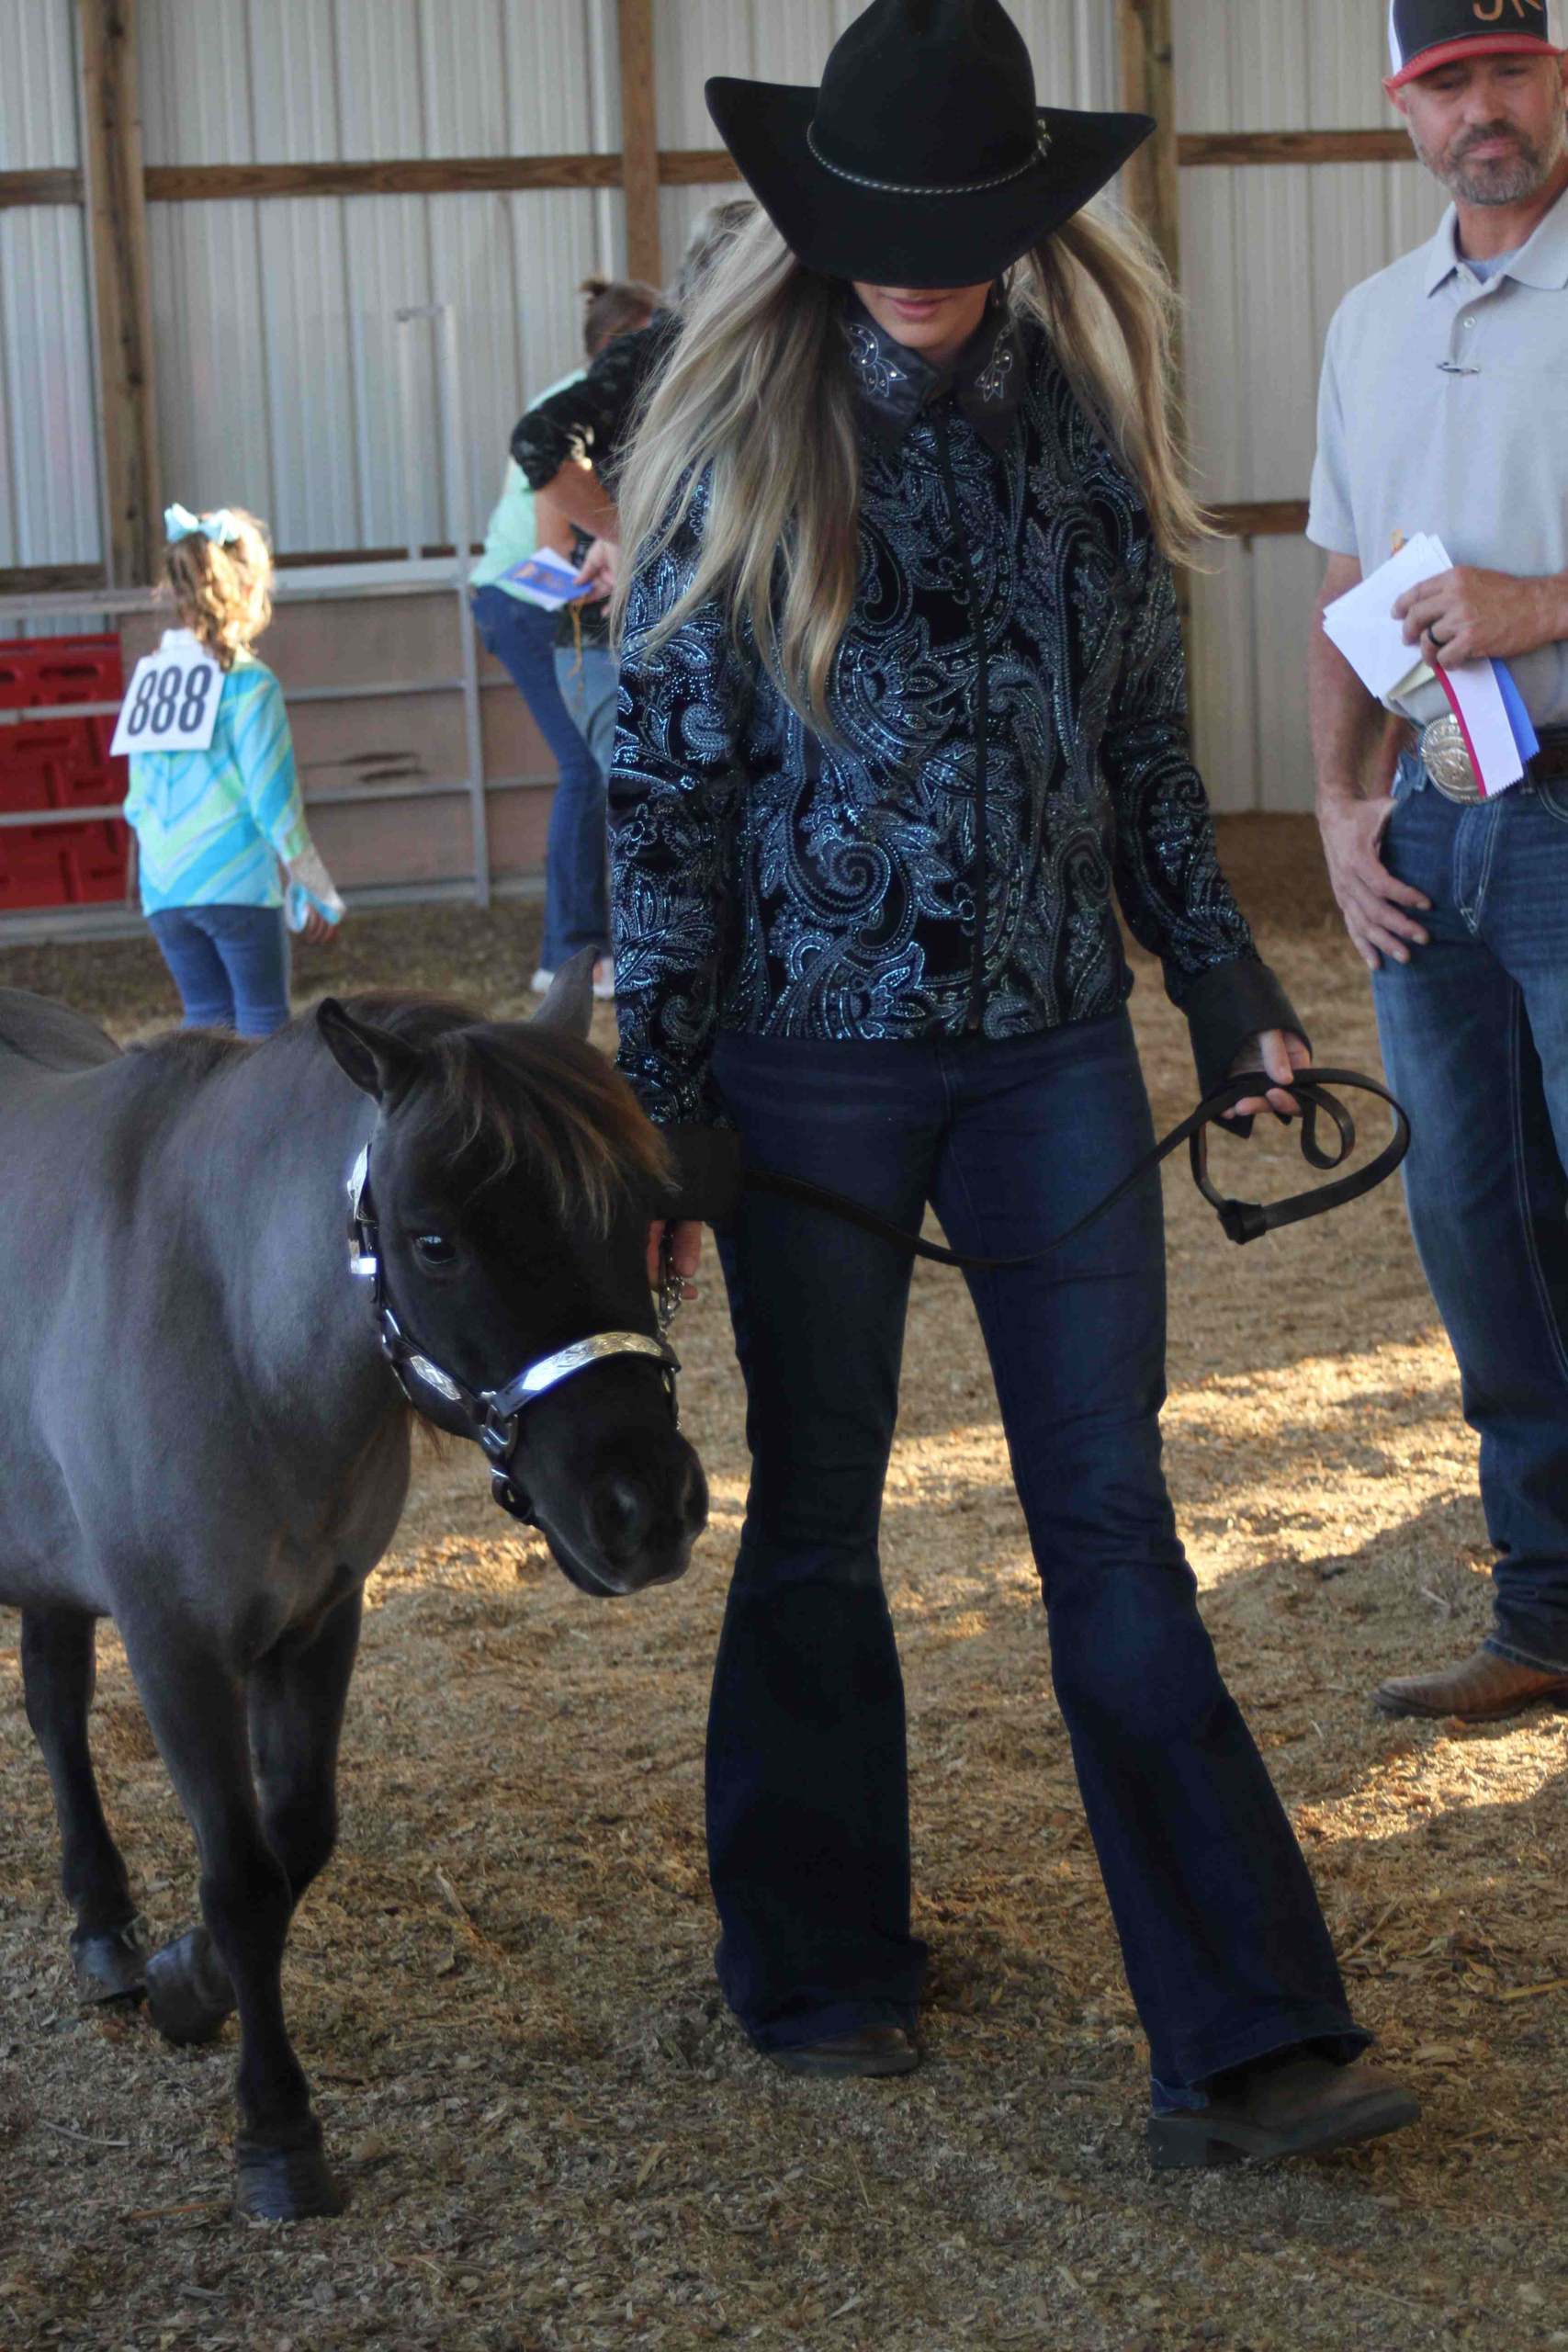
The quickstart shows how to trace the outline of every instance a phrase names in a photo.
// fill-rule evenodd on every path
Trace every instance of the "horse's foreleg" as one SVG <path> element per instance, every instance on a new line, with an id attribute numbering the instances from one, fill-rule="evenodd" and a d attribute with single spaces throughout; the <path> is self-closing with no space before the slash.
<path id="1" fill-rule="evenodd" d="M 286 1637 L 253 1668 L 248 1685 L 250 1730 L 265 1835 L 288 1874 L 295 1903 L 329 1860 L 337 1838 L 336 1770 L 342 1721 L 357 1649 L 363 1609 L 363 1589 L 356 1589 L 336 1604 L 309 1640 Z"/>
<path id="2" fill-rule="evenodd" d="M 305 2075 L 288 2041 L 279 1974 L 294 1901 L 286 1871 L 267 1842 L 259 1815 L 247 1742 L 244 1688 L 219 1657 L 177 1643 L 163 1624 L 121 1629 L 154 1734 L 196 1838 L 201 1861 L 200 1905 L 218 1957 L 231 1982 L 240 2020 L 241 2052 L 235 2088 L 241 2124 L 236 2145 L 235 2201 L 238 2211 L 258 2218 L 288 2219 L 339 2212 L 346 2200 L 326 2163 Z M 155 2014 L 154 1962 L 149 1989 Z"/>
<path id="3" fill-rule="evenodd" d="M 89 1749 L 87 1722 L 95 1682 L 95 1620 L 73 1611 L 27 1609 L 21 1614 L 21 1655 L 27 1718 L 44 1758 L 53 1795 L 62 1855 L 62 1883 L 77 1920 L 69 1942 L 79 1997 L 89 2003 L 137 1993 L 149 1949 L 147 1930 L 131 1897 L 125 1867 L 104 1815 Z"/>

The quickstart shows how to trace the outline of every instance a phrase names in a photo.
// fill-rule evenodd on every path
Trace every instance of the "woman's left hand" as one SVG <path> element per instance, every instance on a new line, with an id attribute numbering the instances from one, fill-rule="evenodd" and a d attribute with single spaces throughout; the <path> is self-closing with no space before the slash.
<path id="1" fill-rule="evenodd" d="M 1276 1029 L 1259 1034 L 1242 1046 L 1230 1069 L 1232 1076 L 1260 1069 L 1280 1083 L 1269 1088 L 1266 1093 L 1242 1099 L 1224 1116 L 1238 1119 L 1270 1110 L 1286 1118 L 1297 1113 L 1300 1105 L 1287 1089 L 1294 1071 L 1310 1067 L 1312 1056 L 1306 1043 L 1297 1035 Z"/>

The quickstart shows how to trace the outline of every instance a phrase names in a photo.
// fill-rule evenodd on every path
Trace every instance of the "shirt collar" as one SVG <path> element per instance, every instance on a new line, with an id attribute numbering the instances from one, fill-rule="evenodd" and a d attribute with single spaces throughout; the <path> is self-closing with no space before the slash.
<path id="1" fill-rule="evenodd" d="M 1540 290 L 1558 291 L 1568 289 L 1568 193 L 1566 189 L 1544 216 L 1530 237 L 1493 283 L 1509 277 Z M 1427 250 L 1424 291 L 1430 297 L 1461 265 L 1464 259 L 1459 249 L 1456 209 L 1450 205 Z"/>
<path id="2" fill-rule="evenodd" d="M 867 417 L 888 455 L 896 457 L 915 420 L 933 401 L 951 390 L 967 419 L 993 450 L 1000 453 L 1011 434 L 1022 388 L 1023 361 L 1011 311 L 993 295 L 974 335 L 953 360 L 939 369 L 886 333 L 852 292 L 847 297 L 844 327 L 851 365 Z"/>

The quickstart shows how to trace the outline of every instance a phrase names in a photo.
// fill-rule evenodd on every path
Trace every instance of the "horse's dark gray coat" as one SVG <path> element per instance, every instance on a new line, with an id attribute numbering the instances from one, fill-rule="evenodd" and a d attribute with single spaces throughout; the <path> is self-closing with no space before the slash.
<path id="1" fill-rule="evenodd" d="M 0 1602 L 21 1608 L 24 1690 L 55 1794 L 79 1985 L 89 1998 L 145 1987 L 155 2018 L 177 2039 L 215 2032 L 231 2005 L 241 2012 L 236 2201 L 256 2215 L 298 2216 L 341 2206 L 283 2017 L 278 1974 L 291 1912 L 334 1842 L 336 1752 L 367 1577 L 396 1530 L 409 1478 L 410 1415 L 383 1357 L 364 1283 L 350 1273 L 345 1179 L 373 1136 L 378 1203 L 427 1346 L 442 1341 L 459 1377 L 491 1386 L 587 1330 L 652 1328 L 641 1240 L 649 1207 L 631 1192 L 599 1241 L 518 1169 L 476 1200 L 418 1122 L 432 1051 L 333 1007 L 259 1048 L 197 1033 L 124 1054 L 87 1021 L 43 1000 L 0 989 Z M 671 1424 L 656 1365 L 626 1357 L 581 1374 L 528 1409 L 529 1482 L 557 1555 L 585 1590 L 624 1590 L 680 1572 L 706 1510 L 700 1468 Z M 87 1743 L 95 1619 L 111 1614 L 201 1855 L 202 1929 L 152 1957 L 97 1795 Z M 417 1286 L 419 1220 L 438 1216 L 460 1238 L 459 1261 Z M 547 1002 L 546 1020 L 586 1030 L 586 969 Z M 459 1010 L 435 1021 L 465 1040 L 507 1040 Z M 626 1147 L 629 1098 L 604 1107 L 604 1134 Z"/>

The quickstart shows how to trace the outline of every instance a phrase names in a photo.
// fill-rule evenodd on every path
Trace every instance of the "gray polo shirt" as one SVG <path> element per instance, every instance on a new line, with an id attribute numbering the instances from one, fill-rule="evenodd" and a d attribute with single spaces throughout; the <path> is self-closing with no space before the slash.
<path id="1" fill-rule="evenodd" d="M 1483 283 L 1458 253 L 1455 213 L 1450 207 L 1432 242 L 1356 288 L 1342 302 L 1330 327 L 1323 372 L 1308 537 L 1330 552 L 1356 556 L 1368 574 L 1393 553 L 1393 535 L 1430 531 L 1441 538 L 1455 562 L 1527 576 L 1568 572 L 1568 197 L 1565 193 L 1491 283 Z M 1559 643 L 1509 662 L 1536 726 L 1568 725 L 1568 643 Z M 1418 722 L 1440 717 L 1449 707 L 1439 687 L 1430 684 L 1402 706 Z"/>

